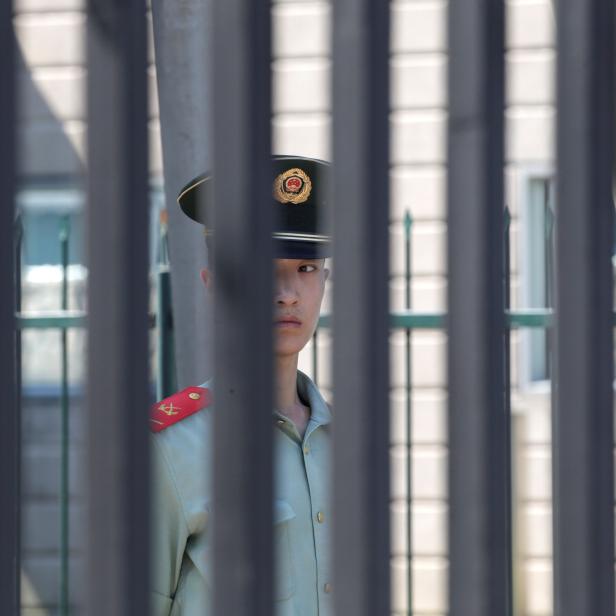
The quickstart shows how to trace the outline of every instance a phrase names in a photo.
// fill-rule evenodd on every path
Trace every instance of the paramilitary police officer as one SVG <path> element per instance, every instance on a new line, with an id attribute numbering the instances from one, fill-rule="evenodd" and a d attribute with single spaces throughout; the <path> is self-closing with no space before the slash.
<path id="1" fill-rule="evenodd" d="M 275 230 L 274 319 L 275 335 L 276 407 L 273 411 L 275 492 L 274 510 L 275 580 L 275 616 L 327 616 L 333 612 L 329 539 L 330 524 L 329 491 L 331 411 L 314 383 L 298 369 L 298 354 L 310 339 L 316 327 L 328 272 L 324 258 L 330 255 L 330 238 L 320 230 L 319 217 L 326 205 L 328 164 L 322 161 L 300 157 L 273 156 L 272 195 L 277 226 Z M 153 437 L 154 504 L 152 607 L 155 615 L 192 616 L 211 614 L 212 578 L 209 521 L 212 486 L 210 474 L 201 471 L 204 459 L 211 454 L 212 416 L 215 412 L 210 389 L 206 386 L 190 387 L 154 405 L 150 418 Z M 211 206 L 209 177 L 200 176 L 187 185 L 177 199 L 185 214 L 206 226 L 206 237 L 214 231 L 207 225 Z M 205 205 L 204 219 L 200 219 L 196 205 L 200 198 Z M 210 271 L 202 270 L 202 279 L 208 287 L 211 283 Z"/>

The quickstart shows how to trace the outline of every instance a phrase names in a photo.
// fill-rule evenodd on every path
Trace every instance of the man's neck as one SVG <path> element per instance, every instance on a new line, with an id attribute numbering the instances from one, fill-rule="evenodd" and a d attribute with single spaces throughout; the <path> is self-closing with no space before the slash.
<path id="1" fill-rule="evenodd" d="M 275 364 L 276 375 L 275 388 L 275 408 L 282 412 L 292 408 L 300 402 L 297 390 L 297 377 L 298 355 L 290 356 L 276 357 Z"/>
<path id="2" fill-rule="evenodd" d="M 300 399 L 297 390 L 297 371 L 298 355 L 289 357 L 278 357 L 276 360 L 276 409 L 288 418 L 293 422 L 301 438 L 303 439 L 310 417 L 310 410 Z"/>

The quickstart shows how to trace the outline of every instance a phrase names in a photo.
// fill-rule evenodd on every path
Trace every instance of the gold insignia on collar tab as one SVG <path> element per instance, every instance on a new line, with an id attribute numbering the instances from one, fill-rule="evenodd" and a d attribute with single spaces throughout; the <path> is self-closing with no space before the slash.
<path id="1" fill-rule="evenodd" d="M 290 203 L 297 204 L 305 202 L 309 197 L 312 188 L 312 184 L 308 175 L 302 170 L 298 168 L 292 168 L 278 175 L 274 182 L 273 189 L 273 195 L 275 199 L 281 203 Z"/>
<path id="2" fill-rule="evenodd" d="M 177 415 L 179 410 L 181 410 L 180 408 L 173 405 L 173 403 L 166 405 L 163 402 L 158 408 L 158 410 L 168 416 L 172 416 Z"/>

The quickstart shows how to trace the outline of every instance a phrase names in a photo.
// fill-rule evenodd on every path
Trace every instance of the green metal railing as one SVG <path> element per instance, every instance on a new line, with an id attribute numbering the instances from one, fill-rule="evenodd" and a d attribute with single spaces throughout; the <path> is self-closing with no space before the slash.
<path id="1" fill-rule="evenodd" d="M 404 310 L 390 313 L 390 329 L 412 329 L 425 330 L 444 329 L 446 325 L 446 312 L 420 312 L 409 310 Z M 539 308 L 535 309 L 515 310 L 506 310 L 506 323 L 510 329 L 531 328 L 551 328 L 554 323 L 554 310 L 546 308 Z M 331 315 L 325 313 L 319 320 L 319 327 L 327 328 L 331 327 Z M 613 318 L 616 326 L 616 311 Z"/>
<path id="2" fill-rule="evenodd" d="M 68 570 L 70 529 L 69 524 L 69 452 L 70 430 L 69 413 L 70 409 L 68 331 L 85 329 L 88 317 L 84 311 L 70 309 L 68 270 L 69 261 L 70 221 L 66 217 L 62 222 L 59 234 L 62 274 L 60 304 L 60 310 L 29 314 L 18 312 L 16 316 L 17 330 L 57 330 L 60 334 L 61 356 L 61 375 L 60 394 L 61 434 L 60 527 L 60 614 L 66 616 L 70 612 L 69 595 L 69 574 Z M 445 330 L 447 315 L 443 312 L 422 312 L 412 310 L 412 284 L 411 239 L 413 221 L 408 211 L 403 219 L 405 251 L 404 282 L 404 309 L 390 313 L 390 328 L 405 331 L 406 382 L 407 450 L 407 491 L 409 495 L 407 528 L 408 580 L 407 589 L 409 600 L 408 614 L 412 614 L 412 582 L 411 578 L 412 536 L 410 496 L 412 492 L 411 477 L 412 412 L 411 379 L 412 371 L 411 358 L 412 330 Z M 175 372 L 173 346 L 173 326 L 171 304 L 171 286 L 167 244 L 166 223 L 161 222 L 160 255 L 156 270 L 157 290 L 155 314 L 150 315 L 150 328 L 157 331 L 157 356 L 156 379 L 157 395 L 159 399 L 171 394 L 175 389 Z M 507 331 L 523 328 L 551 329 L 554 324 L 554 313 L 550 307 L 524 310 L 506 310 Z M 318 378 L 318 328 L 314 335 L 312 361 L 314 378 Z M 332 315 L 324 314 L 319 319 L 319 328 L 331 328 Z M 509 253 L 509 224 L 506 223 L 504 250 Z M 554 221 L 548 216 L 550 240 Z M 504 277 L 504 288 L 509 289 L 508 276 Z M 20 231 L 16 236 L 18 244 L 22 241 Z M 21 275 L 19 270 L 17 280 L 20 286 Z M 616 326 L 616 312 L 613 320 Z"/>
<path id="3" fill-rule="evenodd" d="M 18 313 L 17 318 L 17 327 L 23 330 L 32 329 L 76 329 L 85 328 L 87 318 L 84 311 L 66 311 L 46 312 L 34 315 Z M 446 312 L 424 312 L 408 310 L 402 310 L 390 313 L 390 329 L 412 329 L 425 330 L 444 329 L 446 324 Z M 547 308 L 539 308 L 535 309 L 513 310 L 506 311 L 506 321 L 510 329 L 533 328 L 551 328 L 554 324 L 554 310 Z M 330 328 L 332 318 L 330 314 L 322 314 L 319 320 L 319 328 Z M 152 316 L 152 324 L 156 322 L 156 318 Z M 616 327 L 616 311 L 614 317 L 614 324 Z"/>

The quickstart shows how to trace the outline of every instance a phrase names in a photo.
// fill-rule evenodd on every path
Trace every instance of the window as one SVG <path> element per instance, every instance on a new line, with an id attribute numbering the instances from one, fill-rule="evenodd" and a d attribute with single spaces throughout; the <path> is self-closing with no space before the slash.
<path id="1" fill-rule="evenodd" d="M 22 247 L 22 265 L 27 266 L 57 265 L 61 263 L 60 233 L 65 224 L 68 230 L 69 244 L 69 264 L 77 264 L 82 262 L 83 218 L 84 193 L 76 187 L 33 187 L 25 188 L 18 192 L 17 203 L 21 216 L 23 232 Z"/>
<path id="2" fill-rule="evenodd" d="M 525 309 L 553 308 L 554 262 L 554 179 L 550 172 L 524 174 L 522 184 L 520 215 L 521 260 L 520 267 L 520 308 Z M 543 384 L 550 380 L 552 372 L 551 335 L 549 331 L 537 328 L 522 330 L 521 335 L 521 385 L 526 387 Z"/>
<path id="3" fill-rule="evenodd" d="M 21 189 L 17 195 L 17 206 L 21 216 L 23 232 L 22 249 L 22 265 L 27 268 L 39 266 L 56 266 L 61 264 L 60 234 L 63 228 L 67 228 L 69 236 L 69 265 L 76 265 L 84 263 L 84 240 L 85 226 L 84 213 L 86 197 L 84 191 L 75 185 L 39 185 L 35 183 Z M 159 182 L 152 185 L 150 196 L 151 208 L 151 220 L 144 223 L 144 231 L 150 234 L 150 246 L 151 264 L 156 263 L 159 257 L 159 236 L 160 212 L 164 207 L 164 191 Z"/>
<path id="4" fill-rule="evenodd" d="M 62 261 L 60 236 L 65 227 L 68 232 L 69 243 L 67 281 L 68 285 L 68 309 L 73 310 L 87 310 L 85 234 L 85 212 L 86 194 L 77 182 L 52 182 L 44 183 L 32 181 L 17 193 L 17 205 L 22 221 L 21 263 L 22 267 L 20 303 L 22 311 L 27 314 L 60 310 L 62 306 Z M 23 361 L 22 384 L 25 397 L 51 398 L 55 405 L 61 382 L 60 339 L 58 330 L 25 330 L 22 335 L 22 349 Z M 156 265 L 160 251 L 160 211 L 164 206 L 164 195 L 160 185 L 153 185 L 150 195 L 151 219 L 143 221 L 143 233 L 149 234 L 151 263 Z M 74 393 L 80 391 L 83 381 L 85 338 L 82 330 L 70 330 L 69 335 L 69 383 Z"/>

